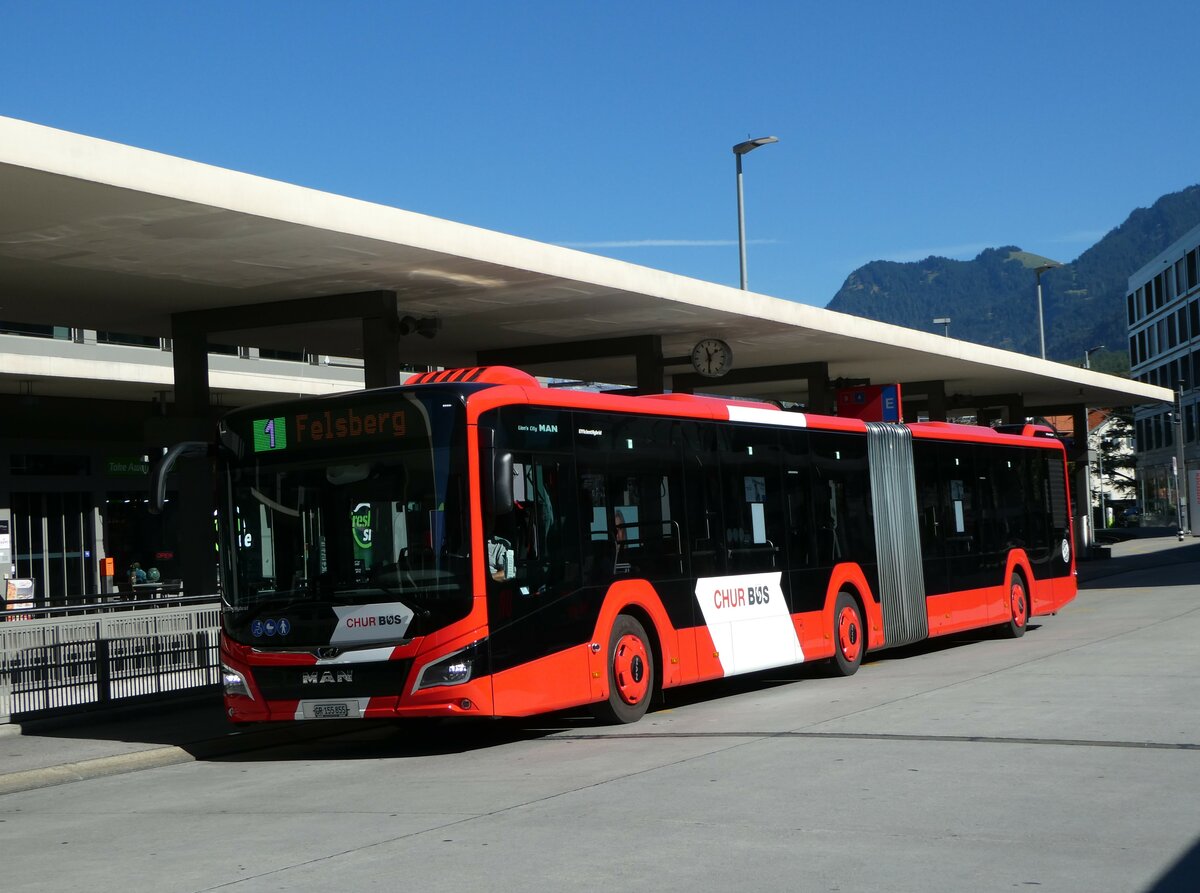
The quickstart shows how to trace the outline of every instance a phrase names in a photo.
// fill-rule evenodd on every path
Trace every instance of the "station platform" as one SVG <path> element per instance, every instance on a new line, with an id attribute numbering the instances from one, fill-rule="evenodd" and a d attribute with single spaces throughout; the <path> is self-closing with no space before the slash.
<path id="1" fill-rule="evenodd" d="M 267 724 L 242 727 L 227 722 L 219 694 L 215 691 L 165 704 L 0 726 L 0 795 L 166 765 L 214 758 L 349 732 L 348 721 Z M 1078 562 L 1080 590 L 1109 588 L 1114 577 L 1189 563 L 1200 564 L 1200 540 L 1189 537 L 1180 542 L 1173 532 L 1168 536 L 1137 538 L 1113 544 L 1110 559 Z M 1134 593 L 1137 584 L 1122 583 Z"/>

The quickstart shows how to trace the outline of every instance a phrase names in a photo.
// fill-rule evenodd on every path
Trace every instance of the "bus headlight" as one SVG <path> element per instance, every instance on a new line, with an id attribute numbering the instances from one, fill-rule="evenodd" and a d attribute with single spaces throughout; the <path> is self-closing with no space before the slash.
<path id="1" fill-rule="evenodd" d="M 480 643 L 476 642 L 469 646 L 428 664 L 421 669 L 414 691 L 440 686 L 450 686 L 462 684 L 473 678 L 480 655 Z"/>
<path id="2" fill-rule="evenodd" d="M 241 696 L 253 699 L 253 696 L 243 674 L 236 670 L 222 663 L 220 668 L 225 696 Z"/>

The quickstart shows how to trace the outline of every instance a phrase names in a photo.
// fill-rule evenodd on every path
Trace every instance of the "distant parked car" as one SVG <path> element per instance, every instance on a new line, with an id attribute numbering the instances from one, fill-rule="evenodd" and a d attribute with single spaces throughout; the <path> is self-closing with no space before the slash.
<path id="1" fill-rule="evenodd" d="M 1140 526 L 1142 514 L 1142 509 L 1138 506 L 1130 506 L 1123 511 L 1120 516 L 1120 526 L 1131 527 L 1135 527 Z"/>

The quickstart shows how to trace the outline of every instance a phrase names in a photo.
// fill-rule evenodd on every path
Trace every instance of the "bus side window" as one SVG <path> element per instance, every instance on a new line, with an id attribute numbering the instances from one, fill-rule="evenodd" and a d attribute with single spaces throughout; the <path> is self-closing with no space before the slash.
<path id="1" fill-rule="evenodd" d="M 722 474 L 725 498 L 726 544 L 730 572 L 759 572 L 779 569 L 782 565 L 781 549 L 784 541 L 783 493 L 780 482 L 781 460 L 777 431 L 773 429 L 735 428 L 731 432 L 729 449 L 722 453 Z"/>
<path id="2" fill-rule="evenodd" d="M 714 425 L 698 423 L 685 423 L 681 427 L 683 442 L 684 470 L 685 539 L 688 551 L 692 576 L 701 577 L 725 574 L 724 526 L 721 509 L 721 485 L 717 446 L 721 434 Z"/>
<path id="3" fill-rule="evenodd" d="M 601 582 L 610 578 L 615 560 L 615 535 L 605 476 L 602 469 L 597 469 L 584 464 L 585 460 L 581 459 L 579 479 L 580 483 L 580 503 L 584 534 L 583 577 L 585 583 Z"/>
<path id="4" fill-rule="evenodd" d="M 569 532 L 575 524 L 576 501 L 568 492 L 572 478 L 567 459 L 555 456 L 528 456 L 513 456 L 513 488 L 514 506 L 512 512 L 498 518 L 489 552 L 496 550 L 498 559 L 505 560 L 502 550 L 511 549 L 513 560 L 513 578 L 523 590 L 521 594 L 536 594 L 548 587 L 556 588 L 567 584 L 578 575 L 577 541 Z M 507 572 L 498 573 L 499 567 L 492 574 L 497 581 L 507 579 Z"/>
<path id="5" fill-rule="evenodd" d="M 843 561 L 872 563 L 876 560 L 874 530 L 865 435 L 813 432 L 810 439 L 813 467 L 813 508 L 818 540 L 817 563 L 827 566 Z"/>
<path id="6" fill-rule="evenodd" d="M 812 510 L 811 506 L 812 496 L 810 476 L 811 472 L 806 432 L 791 430 L 784 432 L 784 482 L 786 506 L 787 548 L 790 564 L 796 568 L 806 568 L 815 565 Z"/>
<path id="7" fill-rule="evenodd" d="M 916 484 L 918 520 L 922 553 L 923 558 L 927 560 L 941 557 L 943 553 L 942 540 L 943 521 L 939 494 L 938 445 L 924 440 L 914 440 L 913 447 L 915 484 Z"/>

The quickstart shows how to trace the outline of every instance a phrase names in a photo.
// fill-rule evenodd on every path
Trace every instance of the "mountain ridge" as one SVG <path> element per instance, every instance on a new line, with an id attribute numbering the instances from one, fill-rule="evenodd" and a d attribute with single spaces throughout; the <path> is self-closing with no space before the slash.
<path id="1" fill-rule="evenodd" d="M 1013 245 L 985 249 L 972 260 L 960 261 L 934 255 L 916 262 L 872 261 L 851 273 L 826 309 L 923 330 L 941 331 L 931 323 L 934 318 L 949 317 L 951 337 L 1038 356 L 1039 352 L 1035 268 L 1052 260 Z M 1200 222 L 1200 183 L 1160 197 L 1148 208 L 1138 208 L 1075 259 L 1041 274 L 1047 359 L 1081 362 L 1085 351 L 1103 345 L 1111 356 L 1106 368 L 1124 354 L 1123 369 L 1128 369 L 1125 297 L 1129 277 Z"/>

